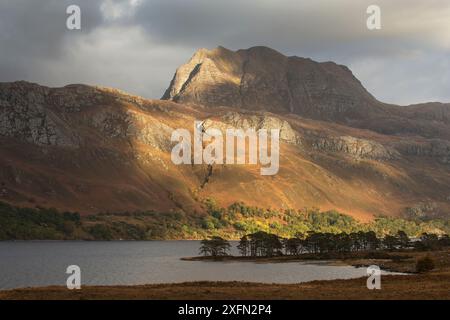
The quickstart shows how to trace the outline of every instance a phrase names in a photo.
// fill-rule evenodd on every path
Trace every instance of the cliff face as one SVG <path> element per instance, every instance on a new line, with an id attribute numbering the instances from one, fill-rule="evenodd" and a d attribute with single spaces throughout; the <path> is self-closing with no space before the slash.
<path id="1" fill-rule="evenodd" d="M 378 102 L 364 89 L 347 68 L 333 63 L 316 63 L 311 60 L 284 56 L 268 48 L 255 48 L 233 52 L 222 48 L 211 50 L 199 50 L 187 65 L 180 67 L 164 97 L 172 101 L 148 100 L 112 89 L 82 85 L 72 85 L 61 88 L 50 88 L 25 82 L 0 83 L 0 200 L 23 206 L 44 206 L 90 213 L 143 210 L 180 211 L 194 215 L 205 214 L 200 200 L 211 197 L 224 207 L 239 200 L 254 206 L 284 209 L 289 208 L 318 207 L 324 210 L 336 209 L 366 220 L 377 214 L 402 215 L 410 208 L 424 205 L 432 209 L 427 215 L 447 216 L 450 211 L 450 142 L 448 105 L 435 103 L 404 107 L 387 105 Z M 173 144 L 170 140 L 173 129 L 185 128 L 192 132 L 196 120 L 202 121 L 205 128 L 280 129 L 280 170 L 276 176 L 261 177 L 259 165 L 174 165 L 169 157 Z"/>
<path id="2" fill-rule="evenodd" d="M 2 84 L 0 92 L 0 135 L 14 138 L 39 145 L 66 146 L 74 146 L 77 144 L 76 139 L 76 133 L 72 134 L 62 126 L 58 126 L 58 119 L 53 112 L 45 107 L 46 103 L 46 97 L 49 93 L 49 89 L 35 85 L 26 83 L 14 83 L 12 84 Z"/>
<path id="3" fill-rule="evenodd" d="M 119 91 L 82 85 L 72 85 L 62 88 L 49 88 L 25 82 L 10 83 L 0 84 L 0 135 L 42 146 L 66 147 L 78 149 L 87 146 L 95 140 L 93 136 L 86 134 L 83 129 L 89 129 L 94 130 L 104 138 L 135 139 L 160 149 L 168 150 L 169 146 L 167 139 L 173 129 L 150 117 L 131 109 L 119 108 L 110 109 L 110 105 L 126 102 L 130 96 L 125 95 Z M 80 115 L 88 114 L 95 109 L 100 109 L 88 118 L 79 118 Z M 135 99 L 134 103 L 139 104 L 143 100 Z"/>
<path id="4" fill-rule="evenodd" d="M 251 110 L 264 110 L 276 113 L 291 113 L 324 119 L 331 119 L 362 116 L 362 112 L 366 112 L 375 108 L 377 102 L 361 85 L 348 68 L 330 62 L 318 63 L 311 60 L 295 57 L 287 57 L 271 49 L 264 47 L 255 47 L 247 50 L 231 51 L 222 47 L 210 51 L 203 49 L 194 54 L 190 61 L 178 69 L 170 86 L 162 98 L 184 103 L 196 103 L 208 106 L 227 106 Z"/>

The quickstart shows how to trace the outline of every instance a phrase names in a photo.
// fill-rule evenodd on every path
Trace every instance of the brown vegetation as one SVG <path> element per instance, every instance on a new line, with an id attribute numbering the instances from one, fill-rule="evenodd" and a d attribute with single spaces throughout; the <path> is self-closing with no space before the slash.
<path id="1" fill-rule="evenodd" d="M 137 286 L 100 286 L 84 287 L 78 291 L 70 291 L 62 287 L 52 287 L 32 289 L 23 289 L 0 292 L 0 299 L 41 299 L 45 300 L 64 299 L 170 299 L 178 300 L 195 299 L 203 300 L 214 299 L 338 299 L 346 300 L 353 299 L 357 300 L 390 299 L 450 299 L 449 285 L 450 281 L 450 272 L 421 275 L 399 276 L 382 276 L 382 290 L 368 290 L 366 286 L 366 278 L 346 280 L 316 281 L 300 284 L 269 284 L 234 282 L 198 282 L 175 284 L 161 284 Z"/>

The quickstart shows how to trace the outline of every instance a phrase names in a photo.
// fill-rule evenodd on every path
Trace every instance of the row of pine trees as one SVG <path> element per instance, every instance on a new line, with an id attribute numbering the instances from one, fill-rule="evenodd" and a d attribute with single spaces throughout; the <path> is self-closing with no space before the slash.
<path id="1" fill-rule="evenodd" d="M 395 235 L 387 235 L 382 238 L 378 238 L 375 232 L 371 231 L 365 232 L 362 231 L 353 233 L 340 233 L 336 234 L 330 233 L 310 232 L 304 235 L 299 234 L 292 238 L 285 239 L 273 234 L 260 231 L 242 237 L 237 247 L 241 256 L 252 257 L 268 257 L 286 255 L 290 255 L 294 256 L 307 253 L 317 254 L 330 253 L 344 253 L 349 252 L 385 250 L 406 249 L 413 248 L 421 250 L 432 250 L 446 246 L 450 246 L 450 237 L 446 235 L 440 237 L 434 234 L 430 234 L 424 233 L 420 238 L 413 241 L 409 238 L 405 232 L 400 231 Z M 232 245 L 225 239 L 218 237 L 214 237 L 209 240 L 204 240 L 201 242 L 200 253 L 205 256 L 228 256 Z"/>

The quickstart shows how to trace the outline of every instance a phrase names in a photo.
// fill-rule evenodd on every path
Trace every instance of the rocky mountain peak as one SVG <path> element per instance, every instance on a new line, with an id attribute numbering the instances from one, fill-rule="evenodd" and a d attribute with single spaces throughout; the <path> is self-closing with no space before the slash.
<path id="1" fill-rule="evenodd" d="M 234 51 L 221 47 L 212 50 L 202 49 L 198 50 L 189 61 L 178 69 L 172 81 L 163 98 L 177 102 L 202 104 L 210 107 L 227 106 L 250 110 L 263 110 L 278 113 L 293 113 L 308 117 L 329 120 L 340 120 L 348 118 L 359 118 L 376 108 L 377 102 L 364 88 L 347 67 L 330 62 L 319 63 L 312 60 L 298 57 L 288 57 L 268 47 L 259 46 L 243 50 Z"/>

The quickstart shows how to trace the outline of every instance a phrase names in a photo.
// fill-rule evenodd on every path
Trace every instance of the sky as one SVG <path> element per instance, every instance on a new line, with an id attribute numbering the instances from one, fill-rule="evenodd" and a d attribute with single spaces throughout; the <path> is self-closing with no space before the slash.
<path id="1" fill-rule="evenodd" d="M 214 48 L 220 45 L 233 50 L 263 45 L 290 56 L 308 57 L 317 61 L 331 61 L 348 66 L 362 83 L 375 97 L 384 102 L 400 104 L 409 104 L 432 101 L 450 102 L 450 1 L 445 0 L 248 0 L 4 0 L 0 0 L 0 81 L 24 80 L 50 86 L 58 87 L 73 83 L 81 83 L 118 88 L 148 98 L 161 98 L 177 67 L 188 61 L 198 48 Z M 369 30 L 366 25 L 368 5 L 377 4 L 381 10 L 381 30 Z M 81 8 L 81 30 L 68 30 L 66 7 L 75 4 Z"/>

